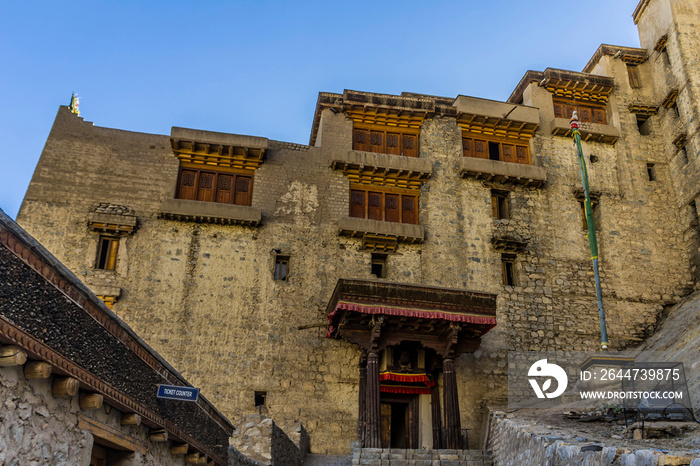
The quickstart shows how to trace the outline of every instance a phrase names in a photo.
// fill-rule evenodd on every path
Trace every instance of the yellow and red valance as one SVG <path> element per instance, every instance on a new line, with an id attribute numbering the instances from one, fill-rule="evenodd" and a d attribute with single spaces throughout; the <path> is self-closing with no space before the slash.
<path id="1" fill-rule="evenodd" d="M 386 371 L 379 374 L 380 384 L 380 391 L 387 393 L 422 394 L 430 394 L 430 389 L 436 384 L 430 375 L 423 373 L 401 373 Z"/>

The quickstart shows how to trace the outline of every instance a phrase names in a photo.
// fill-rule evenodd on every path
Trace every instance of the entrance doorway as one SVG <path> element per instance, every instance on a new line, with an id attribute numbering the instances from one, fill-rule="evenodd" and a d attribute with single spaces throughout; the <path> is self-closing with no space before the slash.
<path id="1" fill-rule="evenodd" d="M 381 394 L 381 448 L 388 448 L 413 449 L 418 448 L 418 433 L 419 429 L 418 410 L 418 395 Z"/>

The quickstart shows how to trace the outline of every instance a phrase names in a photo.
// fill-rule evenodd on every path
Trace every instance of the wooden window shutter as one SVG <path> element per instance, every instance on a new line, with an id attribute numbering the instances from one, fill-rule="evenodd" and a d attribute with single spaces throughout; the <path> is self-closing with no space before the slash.
<path id="1" fill-rule="evenodd" d="M 233 203 L 233 176 L 231 175 L 219 174 L 217 178 L 216 202 L 223 203 Z"/>
<path id="2" fill-rule="evenodd" d="M 502 145 L 501 143 L 502 149 L 502 160 L 506 162 L 510 162 L 512 163 L 516 161 L 515 158 L 515 146 L 511 144 L 507 144 L 503 143 Z"/>
<path id="3" fill-rule="evenodd" d="M 368 218 L 375 220 L 383 220 L 382 197 L 382 193 L 376 192 L 368 192 Z"/>
<path id="4" fill-rule="evenodd" d="M 390 222 L 400 222 L 399 199 L 399 195 L 393 194 L 385 194 L 385 221 Z"/>
<path id="5" fill-rule="evenodd" d="M 354 129 L 353 134 L 353 150 L 368 151 L 370 150 L 370 142 L 369 131 L 360 129 Z"/>
<path id="6" fill-rule="evenodd" d="M 634 65 L 627 65 L 628 76 L 630 85 L 633 88 L 637 88 L 641 87 L 638 71 L 638 67 Z"/>
<path id="7" fill-rule="evenodd" d="M 519 163 L 524 164 L 528 164 L 530 163 L 529 158 L 529 151 L 527 146 L 516 146 L 516 162 Z"/>
<path id="8" fill-rule="evenodd" d="M 365 192 L 358 190 L 351 190 L 350 209 L 350 216 L 352 217 L 365 218 Z"/>
<path id="9" fill-rule="evenodd" d="M 417 224 L 417 214 L 416 197 L 414 196 L 401 195 L 402 207 L 401 205 L 402 211 L 401 213 L 402 217 L 402 223 Z"/>
<path id="10" fill-rule="evenodd" d="M 492 205 L 492 217 L 495 218 L 499 218 L 499 202 L 498 197 L 497 195 L 492 193 L 491 197 Z"/>
<path id="11" fill-rule="evenodd" d="M 386 154 L 401 155 L 400 142 L 400 134 L 396 133 L 386 133 Z"/>
<path id="12" fill-rule="evenodd" d="M 561 118 L 565 118 L 565 104 L 561 103 L 555 102 L 553 104 L 555 117 Z"/>
<path id="13" fill-rule="evenodd" d="M 376 152 L 380 153 L 384 152 L 384 132 L 376 131 L 372 131 L 370 135 L 371 145 L 370 149 L 372 152 Z"/>
<path id="14" fill-rule="evenodd" d="M 606 124 L 606 119 L 605 110 L 600 108 L 594 108 L 593 111 L 593 122 L 595 123 L 602 124 Z"/>
<path id="15" fill-rule="evenodd" d="M 582 122 L 592 122 L 593 120 L 592 112 L 592 108 L 583 106 L 581 106 L 579 110 L 579 121 Z"/>
<path id="16" fill-rule="evenodd" d="M 192 170 L 182 170 L 180 174 L 180 181 L 179 179 L 177 198 L 181 199 L 196 200 L 196 180 L 197 172 Z"/>
<path id="17" fill-rule="evenodd" d="M 416 139 L 416 135 L 408 134 L 404 134 L 402 137 L 402 152 L 404 156 L 413 157 L 417 157 L 418 155 Z"/>
<path id="18" fill-rule="evenodd" d="M 235 181 L 235 204 L 241 205 L 245 205 L 250 206 L 252 201 L 251 190 L 252 178 L 248 176 L 243 176 L 237 175 Z"/>
<path id="19" fill-rule="evenodd" d="M 214 183 L 215 173 L 201 172 L 199 174 L 199 178 L 197 194 L 197 200 L 210 202 L 213 201 Z"/>
<path id="20" fill-rule="evenodd" d="M 480 140 L 474 140 L 474 156 L 480 158 L 489 158 L 487 150 L 487 145 L 486 141 Z"/>
<path id="21" fill-rule="evenodd" d="M 473 151 L 473 141 L 471 138 L 467 138 L 463 137 L 462 140 L 463 151 L 463 155 L 466 157 L 472 157 L 474 156 Z"/>

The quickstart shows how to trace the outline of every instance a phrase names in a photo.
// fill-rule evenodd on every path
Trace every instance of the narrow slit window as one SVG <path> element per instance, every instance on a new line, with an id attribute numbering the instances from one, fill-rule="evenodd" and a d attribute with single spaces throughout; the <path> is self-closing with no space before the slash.
<path id="1" fill-rule="evenodd" d="M 386 269 L 387 255 L 385 254 L 373 253 L 371 256 L 371 273 L 378 278 L 385 278 L 386 274 Z"/>
<path id="2" fill-rule="evenodd" d="M 492 210 L 492 217 L 496 219 L 509 219 L 509 210 L 508 193 L 506 192 L 495 190 L 491 190 Z"/>
<path id="3" fill-rule="evenodd" d="M 655 164 L 651 163 L 646 163 L 647 173 L 649 181 L 655 181 L 656 177 Z"/>
<path id="4" fill-rule="evenodd" d="M 515 286 L 516 281 L 515 272 L 515 262 L 516 256 L 513 254 L 501 254 L 502 270 L 502 274 L 503 284 L 507 286 Z"/>
<path id="5" fill-rule="evenodd" d="M 100 237 L 98 245 L 95 267 L 97 269 L 110 271 L 115 270 L 117 255 L 119 244 L 119 239 L 107 237 Z"/>
<path id="6" fill-rule="evenodd" d="M 640 88 L 641 84 L 639 76 L 638 67 L 635 65 L 627 65 L 628 76 L 630 85 L 633 88 Z"/>
<path id="7" fill-rule="evenodd" d="M 289 256 L 276 256 L 275 261 L 274 280 L 286 281 L 288 279 L 289 269 Z"/>

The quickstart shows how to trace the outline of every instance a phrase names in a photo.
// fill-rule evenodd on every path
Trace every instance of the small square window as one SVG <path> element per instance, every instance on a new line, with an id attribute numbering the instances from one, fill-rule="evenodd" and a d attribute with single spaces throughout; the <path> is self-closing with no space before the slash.
<path id="1" fill-rule="evenodd" d="M 515 265 L 516 255 L 512 254 L 501 254 L 502 270 L 502 275 L 503 285 L 510 286 L 515 286 L 516 281 L 515 272 Z"/>
<path id="2" fill-rule="evenodd" d="M 641 135 L 651 135 L 651 130 L 650 115 L 636 114 L 636 119 L 638 130 Z"/>
<path id="3" fill-rule="evenodd" d="M 266 406 L 267 394 L 267 392 L 263 391 L 255 391 L 254 394 L 254 406 L 257 407 Z"/>
<path id="4" fill-rule="evenodd" d="M 372 253 L 371 258 L 371 273 L 378 278 L 385 278 L 386 274 L 386 268 L 387 254 Z"/>
<path id="5" fill-rule="evenodd" d="M 507 192 L 495 190 L 491 190 L 492 210 L 492 214 L 493 218 L 498 219 L 509 219 L 509 204 L 508 199 L 509 193 Z"/>
<path id="6" fill-rule="evenodd" d="M 655 181 L 656 177 L 655 164 L 651 163 L 646 163 L 647 173 L 649 181 Z"/>
<path id="7" fill-rule="evenodd" d="M 95 265 L 96 269 L 113 271 L 111 270 L 115 270 L 117 255 L 119 244 L 119 239 L 117 238 L 107 237 L 101 236 L 99 240 Z"/>
<path id="8" fill-rule="evenodd" d="M 278 255 L 275 259 L 274 280 L 278 280 L 285 281 L 288 279 L 289 269 L 289 256 L 282 256 Z"/>

